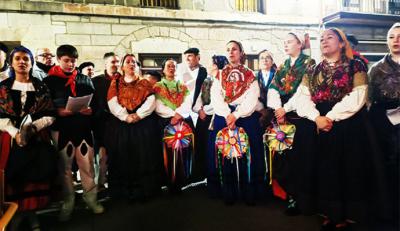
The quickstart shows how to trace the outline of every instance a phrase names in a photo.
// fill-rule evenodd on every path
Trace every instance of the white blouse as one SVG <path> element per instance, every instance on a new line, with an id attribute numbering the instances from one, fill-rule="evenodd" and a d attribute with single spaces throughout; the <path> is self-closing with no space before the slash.
<path id="1" fill-rule="evenodd" d="M 129 114 L 125 107 L 124 107 L 119 104 L 117 96 L 113 96 L 108 102 L 108 105 L 111 113 L 116 117 L 122 121 L 126 121 L 126 119 L 129 115 Z M 149 95 L 146 99 L 144 103 L 137 109 L 136 114 L 142 119 L 150 115 L 155 109 L 156 108 L 155 97 L 154 95 Z"/>
<path id="2" fill-rule="evenodd" d="M 237 119 L 247 117 L 251 115 L 255 111 L 260 94 L 260 90 L 257 81 L 254 81 L 246 91 L 243 95 L 228 104 L 232 106 L 237 106 L 233 114 Z M 222 89 L 221 83 L 217 78 L 212 85 L 211 90 L 211 104 L 214 109 L 215 113 L 216 114 L 225 118 L 231 113 L 231 111 L 228 105 L 224 100 L 225 90 Z"/>
<path id="3" fill-rule="evenodd" d="M 335 104 L 335 106 L 325 116 L 329 118 L 334 121 L 339 121 L 344 120 L 349 118 L 359 111 L 365 104 L 367 99 L 367 85 L 365 84 L 353 88 L 351 92 L 342 98 L 342 100 Z M 309 90 L 307 86 L 300 85 L 293 97 L 291 99 L 289 105 L 284 105 L 285 112 L 289 112 L 291 110 L 295 110 L 300 117 L 304 117 L 314 121 L 320 114 L 316 107 L 315 103 L 311 99 L 311 95 Z"/>
<path id="4" fill-rule="evenodd" d="M 184 118 L 185 118 L 189 117 L 191 110 L 192 103 L 192 99 L 189 94 L 188 96 L 185 96 L 183 103 L 177 108 L 174 110 L 164 104 L 161 100 L 157 99 L 156 100 L 156 105 L 155 110 L 157 114 L 163 118 L 170 118 L 175 116 L 175 113 L 177 113 L 183 117 Z"/>

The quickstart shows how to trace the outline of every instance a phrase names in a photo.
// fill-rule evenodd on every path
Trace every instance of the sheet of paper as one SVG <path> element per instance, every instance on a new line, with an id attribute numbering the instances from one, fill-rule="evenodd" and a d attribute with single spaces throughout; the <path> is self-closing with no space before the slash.
<path id="1" fill-rule="evenodd" d="M 390 109 L 386 111 L 386 114 L 390 122 L 394 125 L 400 124 L 400 107 L 399 107 L 395 109 Z"/>
<path id="2" fill-rule="evenodd" d="M 87 108 L 90 104 L 93 94 L 89 94 L 91 95 L 88 95 L 80 97 L 69 97 L 68 100 L 66 107 L 66 109 L 71 111 L 75 113 L 80 111 L 82 109 Z"/>
<path id="3" fill-rule="evenodd" d="M 21 132 L 21 128 L 25 125 L 33 124 L 31 123 L 33 122 L 31 117 L 30 114 L 27 114 L 23 119 L 20 125 L 19 129 Z"/>

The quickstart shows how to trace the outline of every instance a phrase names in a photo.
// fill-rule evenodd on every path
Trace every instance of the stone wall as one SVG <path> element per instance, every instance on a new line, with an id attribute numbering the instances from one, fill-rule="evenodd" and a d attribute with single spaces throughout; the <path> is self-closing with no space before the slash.
<path id="1" fill-rule="evenodd" d="M 132 8 L 126 7 L 131 13 L 136 12 L 137 16 L 118 15 L 116 10 L 123 8 L 107 9 L 111 7 L 76 4 L 67 4 L 68 8 L 59 8 L 58 13 L 49 6 L 44 10 L 22 10 L 22 2 L 19 2 L 19 10 L 17 5 L 7 5 L 15 9 L 4 9 L 4 2 L 0 2 L 0 29 L 1 41 L 19 41 L 24 45 L 34 50 L 39 47 L 48 47 L 55 50 L 58 45 L 69 44 L 76 46 L 80 54 L 79 63 L 90 60 L 96 64 L 96 71 L 103 69 L 102 57 L 105 52 L 114 51 L 121 55 L 128 52 L 133 53 L 181 53 L 189 47 L 197 47 L 201 50 L 202 62 L 205 66 L 209 66 L 211 62 L 210 57 L 215 54 L 225 54 L 225 43 L 231 39 L 242 40 L 246 54 L 256 54 L 263 49 L 268 49 L 274 54 L 277 64 L 284 60 L 283 48 L 283 40 L 288 32 L 293 30 L 310 33 L 312 40 L 313 56 L 319 57 L 318 40 L 319 29 L 313 20 L 307 22 L 293 18 L 278 18 L 274 19 L 256 14 L 252 17 L 235 13 L 223 12 L 219 14 L 208 12 Z M 106 15 L 108 11 L 113 13 Z M 261 20 L 256 20 L 258 16 Z"/>

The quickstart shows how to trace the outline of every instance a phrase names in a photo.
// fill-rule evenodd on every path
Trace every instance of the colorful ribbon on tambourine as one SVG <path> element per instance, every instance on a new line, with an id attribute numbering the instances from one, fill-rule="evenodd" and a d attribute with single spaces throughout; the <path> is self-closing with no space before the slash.
<path id="1" fill-rule="evenodd" d="M 280 154 L 287 149 L 291 149 L 293 142 L 296 129 L 295 125 L 287 123 L 285 124 L 280 124 L 274 123 L 269 127 L 267 129 L 263 136 L 264 145 L 268 146 L 269 152 L 269 162 L 270 184 L 272 184 L 272 159 L 276 152 Z M 267 164 L 266 156 L 265 158 L 265 163 Z"/>
<path id="2" fill-rule="evenodd" d="M 217 152 L 217 165 L 219 170 L 220 180 L 223 185 L 223 177 L 222 171 L 224 159 L 230 159 L 232 164 L 236 160 L 236 165 L 238 185 L 239 185 L 239 167 L 238 160 L 245 157 L 247 162 L 248 180 L 249 183 L 251 179 L 250 168 L 251 161 L 250 148 L 248 136 L 243 128 L 237 127 L 232 130 L 226 127 L 220 130 L 217 134 L 215 143 Z"/>
<path id="3" fill-rule="evenodd" d="M 163 137 L 164 145 L 163 149 L 164 161 L 164 166 L 168 175 L 168 158 L 167 147 L 173 150 L 172 174 L 171 178 L 172 182 L 175 182 L 176 176 L 176 172 L 178 157 L 182 162 L 182 166 L 184 169 L 185 176 L 187 179 L 190 175 L 192 170 L 192 163 L 194 151 L 194 136 L 192 130 L 188 124 L 183 121 L 175 125 L 170 124 L 165 127 L 164 132 L 164 139 Z M 192 150 L 187 157 L 185 163 L 183 163 L 184 158 L 183 157 L 183 149 L 188 148 L 192 145 Z"/>

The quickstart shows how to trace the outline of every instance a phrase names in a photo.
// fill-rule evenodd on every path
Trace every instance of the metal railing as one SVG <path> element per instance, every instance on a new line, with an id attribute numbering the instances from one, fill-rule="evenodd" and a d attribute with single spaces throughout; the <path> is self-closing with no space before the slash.
<path id="1" fill-rule="evenodd" d="M 155 7 L 163 8 L 178 9 L 178 0 L 54 0 L 52 1 L 63 2 L 75 3 L 88 4 L 93 4 L 110 5 L 114 5 L 133 6 L 148 7 L 152 7 L 157 8 Z"/>
<path id="2" fill-rule="evenodd" d="M 389 12 L 388 12 L 389 14 L 400 15 L 400 0 L 389 0 L 388 8 Z"/>
<path id="3" fill-rule="evenodd" d="M 178 0 L 140 0 L 140 5 L 143 7 L 162 7 L 166 8 L 177 9 L 178 7 Z"/>
<path id="4" fill-rule="evenodd" d="M 388 14 L 389 12 L 389 2 L 397 2 L 400 0 L 338 0 L 341 2 L 340 6 L 342 11 L 359 12 L 367 13 Z"/>
<path id="5" fill-rule="evenodd" d="M 235 9 L 239 11 L 248 12 L 258 12 L 258 6 L 259 8 L 258 0 L 235 0 Z"/>

